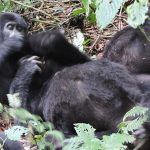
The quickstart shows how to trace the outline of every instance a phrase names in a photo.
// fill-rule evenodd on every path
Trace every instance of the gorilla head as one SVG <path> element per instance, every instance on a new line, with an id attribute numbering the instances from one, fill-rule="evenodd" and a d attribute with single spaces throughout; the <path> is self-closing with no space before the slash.
<path id="1" fill-rule="evenodd" d="M 23 18 L 19 15 L 15 13 L 11 13 L 7 12 L 8 13 L 2 13 L 0 16 L 0 25 L 1 37 L 0 35 L 1 40 L 6 40 L 10 37 L 17 36 L 25 36 L 27 32 L 27 24 Z"/>
<path id="2" fill-rule="evenodd" d="M 150 60 L 150 37 L 149 39 L 150 33 L 150 20 L 148 19 L 147 19 L 144 24 L 140 26 L 140 28 L 135 29 L 129 26 L 118 32 L 114 35 L 114 36 L 109 42 L 104 49 L 104 57 L 107 58 L 112 61 L 120 63 L 126 66 L 131 73 L 137 73 L 135 74 L 142 73 L 150 73 L 150 66 L 149 68 Z M 149 8 L 148 16 L 150 17 L 150 10 Z"/>

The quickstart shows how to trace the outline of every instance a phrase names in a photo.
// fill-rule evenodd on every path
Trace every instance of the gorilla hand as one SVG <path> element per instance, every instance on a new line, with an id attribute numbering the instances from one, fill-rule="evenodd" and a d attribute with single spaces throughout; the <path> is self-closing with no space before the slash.
<path id="1" fill-rule="evenodd" d="M 19 61 L 19 67 L 15 77 L 12 82 L 10 88 L 9 92 L 10 94 L 15 93 L 19 93 L 19 96 L 22 101 L 22 106 L 25 107 L 26 107 L 26 100 L 28 96 L 29 91 L 29 87 L 33 78 L 33 76 L 37 73 L 41 72 L 41 70 L 40 65 L 43 63 L 38 60 L 40 58 L 37 56 L 28 56 L 21 58 Z M 19 76 L 22 75 L 20 80 Z M 28 90 L 25 90 L 26 89 Z"/>

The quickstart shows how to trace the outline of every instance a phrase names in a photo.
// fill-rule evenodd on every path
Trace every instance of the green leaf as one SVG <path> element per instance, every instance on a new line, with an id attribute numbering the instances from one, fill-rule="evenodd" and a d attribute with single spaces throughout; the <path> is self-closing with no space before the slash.
<path id="1" fill-rule="evenodd" d="M 125 0 L 96 0 L 96 17 L 98 26 L 102 29 L 103 29 L 113 20 L 119 9 L 122 5 L 124 1 Z"/>
<path id="2" fill-rule="evenodd" d="M 89 124 L 79 123 L 77 124 L 75 124 L 75 128 L 77 135 L 77 137 L 74 137 L 70 139 L 65 140 L 66 143 L 69 143 L 62 149 L 65 150 L 71 150 L 69 149 L 74 150 L 101 150 L 101 144 L 100 140 L 96 138 L 94 133 L 95 131 L 95 129 L 91 126 Z"/>
<path id="3" fill-rule="evenodd" d="M 89 14 L 88 18 L 87 18 L 91 25 L 92 23 L 93 25 L 96 24 L 96 16 L 94 12 L 93 12 Z"/>
<path id="4" fill-rule="evenodd" d="M 9 108 L 8 111 L 10 116 L 12 116 L 12 117 L 17 119 L 18 120 L 23 123 L 26 123 L 31 120 L 38 121 L 38 120 L 42 120 L 39 116 L 33 115 L 26 110 L 22 108 L 17 108 L 19 109 L 13 108 Z"/>
<path id="5" fill-rule="evenodd" d="M 76 126 L 74 127 L 76 132 L 78 136 L 84 139 L 84 137 L 89 138 L 93 137 L 94 139 L 95 135 L 95 133 L 94 135 L 95 130 L 91 125 L 83 123 L 82 123 L 73 124 Z"/>
<path id="6" fill-rule="evenodd" d="M 128 24 L 132 26 L 133 28 L 137 28 L 137 27 L 145 22 L 145 20 L 148 16 L 146 14 L 148 11 L 148 0 L 135 0 L 135 2 L 129 6 L 127 8 L 128 19 L 127 20 Z"/>
<path id="7" fill-rule="evenodd" d="M 27 128 L 20 126 L 14 126 L 10 128 L 6 130 L 5 129 L 5 133 L 8 139 L 15 141 L 16 141 L 20 140 L 22 135 L 26 135 L 28 132 L 29 131 L 28 128 Z"/>
<path id="8" fill-rule="evenodd" d="M 87 46 L 88 45 L 91 43 L 91 39 L 89 38 L 87 39 L 85 39 L 83 43 L 83 45 Z"/>
<path id="9" fill-rule="evenodd" d="M 129 111 L 126 113 L 123 119 L 123 123 L 122 121 L 119 125 L 119 130 L 124 133 L 128 134 L 130 130 L 131 133 L 132 132 L 137 129 L 140 128 L 140 127 L 143 123 L 147 121 L 148 117 L 148 108 L 143 107 L 139 106 L 135 106 L 137 107 L 134 107 Z M 131 118 L 133 119 L 130 119 Z M 126 120 L 128 121 L 125 121 Z"/>
<path id="10" fill-rule="evenodd" d="M 77 16 L 86 12 L 85 8 L 77 8 L 79 9 L 75 9 L 71 14 L 73 16 Z"/>
<path id="11" fill-rule="evenodd" d="M 44 126 L 41 122 L 36 120 L 37 121 L 31 120 L 30 119 L 29 123 L 35 130 L 36 131 L 39 133 L 43 133 L 45 131 L 45 127 Z"/>
<path id="12" fill-rule="evenodd" d="M 134 107 L 124 115 L 123 120 L 124 121 L 129 117 L 135 117 L 136 115 L 140 116 L 141 115 L 146 115 L 147 114 L 149 109 L 145 107 L 137 106 Z"/>
<path id="13" fill-rule="evenodd" d="M 135 139 L 133 135 L 123 134 L 117 133 L 113 133 L 115 134 L 111 134 L 110 136 L 103 136 L 102 143 L 101 143 L 104 150 L 124 150 L 128 147 L 127 146 L 123 144 L 126 142 L 127 143 L 132 143 Z"/>
<path id="14" fill-rule="evenodd" d="M 3 106 L 0 102 L 0 112 L 1 114 L 4 110 Z"/>
<path id="15" fill-rule="evenodd" d="M 86 16 L 88 16 L 90 11 L 90 9 L 89 5 L 91 4 L 91 0 L 81 0 L 82 4 L 83 2 L 84 7 L 86 10 Z"/>
<path id="16" fill-rule="evenodd" d="M 4 11 L 3 12 L 10 10 L 9 11 L 13 9 L 13 6 L 11 1 L 10 0 L 6 0 L 2 2 L 1 1 L 0 7 L 0 11 Z"/>

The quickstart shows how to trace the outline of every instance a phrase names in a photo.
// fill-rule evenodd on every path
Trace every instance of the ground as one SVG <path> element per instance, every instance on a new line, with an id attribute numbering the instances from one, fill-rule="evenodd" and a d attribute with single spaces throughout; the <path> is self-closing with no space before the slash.
<path id="1" fill-rule="evenodd" d="M 118 13 L 118 14 L 114 20 L 104 31 L 100 31 L 98 27 L 94 25 L 89 24 L 85 17 L 81 16 L 77 17 L 72 17 L 71 15 L 72 11 L 78 8 L 82 8 L 82 4 L 77 1 L 79 0 L 74 0 L 70 1 L 68 0 L 65 2 L 56 1 L 52 0 L 43 0 L 41 1 L 36 2 L 31 6 L 33 7 L 27 7 L 24 12 L 20 12 L 26 19 L 29 24 L 29 31 L 30 33 L 59 27 L 59 28 L 63 28 L 65 31 L 66 36 L 70 38 L 73 34 L 74 35 L 73 31 L 79 27 L 82 31 L 85 37 L 86 38 L 90 39 L 90 43 L 84 47 L 86 49 L 86 53 L 90 55 L 98 55 L 100 56 L 106 43 L 113 35 L 115 33 L 123 28 L 127 25 L 126 20 L 126 14 L 123 8 Z"/>

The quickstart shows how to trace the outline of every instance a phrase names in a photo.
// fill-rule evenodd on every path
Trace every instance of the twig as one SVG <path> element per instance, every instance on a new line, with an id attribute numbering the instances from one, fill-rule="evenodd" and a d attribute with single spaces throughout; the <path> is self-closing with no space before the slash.
<path id="1" fill-rule="evenodd" d="M 122 6 L 121 6 L 119 14 L 119 26 L 118 24 L 119 30 L 121 30 L 122 26 L 121 16 L 122 14 Z"/>
<path id="2" fill-rule="evenodd" d="M 43 14 L 50 17 L 51 18 L 57 21 L 59 21 L 59 19 L 55 18 L 49 14 L 42 10 L 35 8 L 35 7 L 24 4 L 15 0 L 10 0 L 13 2 L 17 4 L 21 5 L 25 7 L 27 7 L 42 13 Z"/>
<path id="3" fill-rule="evenodd" d="M 100 34 L 92 45 L 89 51 L 90 53 L 92 51 L 94 47 L 101 38 L 101 36 Z"/>

